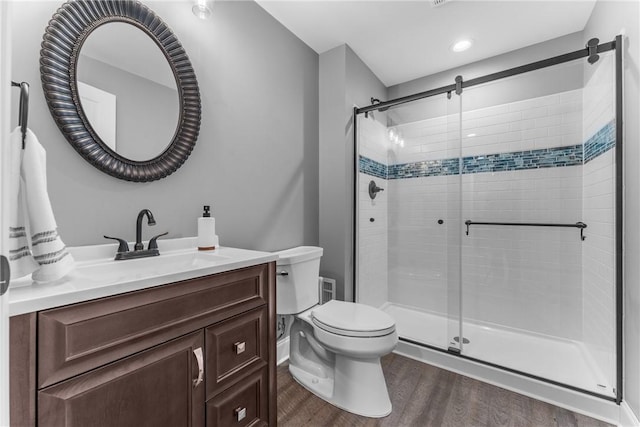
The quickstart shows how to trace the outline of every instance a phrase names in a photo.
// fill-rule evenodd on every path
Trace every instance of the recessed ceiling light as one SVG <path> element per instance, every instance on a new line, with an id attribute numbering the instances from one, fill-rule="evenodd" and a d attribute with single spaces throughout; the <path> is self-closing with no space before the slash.
<path id="1" fill-rule="evenodd" d="M 476 135 L 476 133 L 470 133 L 466 136 L 469 137 L 475 137 Z"/>
<path id="2" fill-rule="evenodd" d="M 466 50 L 470 48 L 473 44 L 473 40 L 469 39 L 463 39 L 458 41 L 451 45 L 450 49 L 454 52 L 461 52 Z"/>
<path id="3" fill-rule="evenodd" d="M 197 0 L 193 6 L 192 11 L 194 15 L 201 19 L 208 19 L 212 14 L 210 6 L 210 0 Z"/>

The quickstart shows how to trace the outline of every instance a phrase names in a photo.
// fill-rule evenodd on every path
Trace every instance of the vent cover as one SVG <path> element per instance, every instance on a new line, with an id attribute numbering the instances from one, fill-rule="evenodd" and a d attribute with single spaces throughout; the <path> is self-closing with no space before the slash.
<path id="1" fill-rule="evenodd" d="M 321 305 L 331 300 L 335 299 L 336 295 L 336 280 L 322 277 L 319 277 L 319 301 Z"/>
<path id="2" fill-rule="evenodd" d="M 441 6 L 445 3 L 451 0 L 431 0 L 431 6 L 433 7 L 437 7 Z"/>

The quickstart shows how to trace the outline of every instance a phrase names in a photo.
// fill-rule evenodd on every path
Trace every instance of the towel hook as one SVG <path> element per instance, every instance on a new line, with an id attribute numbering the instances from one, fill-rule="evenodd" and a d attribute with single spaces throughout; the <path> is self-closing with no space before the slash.
<path id="1" fill-rule="evenodd" d="M 29 103 L 29 84 L 26 82 L 17 83 L 12 81 L 11 83 L 12 87 L 20 87 L 19 119 L 19 126 L 21 127 L 22 141 L 22 149 L 25 149 L 25 144 L 27 128 L 28 117 Z"/>

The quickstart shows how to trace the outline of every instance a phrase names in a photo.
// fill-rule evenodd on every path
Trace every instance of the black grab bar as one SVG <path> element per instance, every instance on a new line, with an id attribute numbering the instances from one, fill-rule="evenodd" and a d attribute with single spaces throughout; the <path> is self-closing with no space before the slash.
<path id="1" fill-rule="evenodd" d="M 469 235 L 469 227 L 472 225 L 488 225 L 511 226 L 520 226 L 543 227 L 561 227 L 580 228 L 580 237 L 583 242 L 587 238 L 584 235 L 584 230 L 588 226 L 583 222 L 577 222 L 573 224 L 544 223 L 518 223 L 496 222 L 477 222 L 469 220 L 465 220 L 466 230 L 466 235 Z"/>

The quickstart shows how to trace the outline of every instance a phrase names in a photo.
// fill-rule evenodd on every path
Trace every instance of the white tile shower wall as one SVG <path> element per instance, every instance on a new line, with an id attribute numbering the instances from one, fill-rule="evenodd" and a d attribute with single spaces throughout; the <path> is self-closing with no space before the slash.
<path id="1" fill-rule="evenodd" d="M 458 253 L 462 234 L 464 314 L 467 318 L 569 339 L 587 339 L 598 365 L 610 367 L 613 311 L 613 246 L 613 170 L 600 165 L 612 163 L 613 150 L 581 166 L 577 166 L 462 175 L 463 218 L 458 218 L 456 205 L 459 195 L 458 176 L 400 179 L 389 180 L 389 301 L 443 314 L 457 314 L 455 309 Z M 580 144 L 612 120 L 613 108 L 610 66 L 595 74 L 598 80 L 584 89 L 463 113 L 463 156 L 567 146 Z M 388 156 L 392 164 L 457 157 L 457 115 L 450 115 L 399 126 L 407 145 Z M 572 228 L 485 228 L 473 226 L 469 237 L 459 227 L 465 219 L 482 221 L 574 223 L 580 220 L 588 224 L 587 241 L 581 242 L 579 230 Z M 603 302 L 607 307 L 594 315 L 594 309 Z M 438 218 L 446 221 L 444 226 L 436 227 Z M 593 262 L 604 257 L 605 261 Z"/>
<path id="2" fill-rule="evenodd" d="M 580 231 L 575 228 L 525 227 L 472 225 L 462 239 L 463 311 L 465 319 L 480 321 L 552 336 L 580 340 L 582 332 L 582 267 Z M 582 166 L 552 168 L 462 175 L 462 203 L 463 221 L 468 219 L 476 222 L 575 223 L 582 220 Z"/>
<path id="3" fill-rule="evenodd" d="M 371 114 L 367 119 L 363 116 L 358 118 L 358 124 L 359 154 L 370 159 L 383 164 L 388 164 L 388 160 L 389 142 L 387 136 L 387 130 L 385 126 L 373 118 Z"/>
<path id="4" fill-rule="evenodd" d="M 607 377 L 609 386 L 615 385 L 615 236 L 615 199 L 613 191 L 615 187 L 614 161 L 615 147 L 584 165 L 584 183 L 583 208 L 585 220 L 588 225 L 587 236 L 583 246 L 583 264 L 584 268 L 583 291 L 584 341 L 600 371 Z"/>
<path id="5" fill-rule="evenodd" d="M 462 144 L 465 156 L 470 156 L 575 145 L 582 143 L 582 88 L 547 96 L 481 109 L 462 112 Z M 459 153 L 458 130 L 459 115 L 453 114 L 395 126 L 403 133 L 406 147 L 394 155 L 393 163 L 397 164 L 457 157 Z"/>
<path id="6" fill-rule="evenodd" d="M 359 223 L 359 237 L 358 290 L 357 294 L 358 302 L 370 305 L 378 308 L 388 300 L 387 245 L 388 238 L 387 231 L 387 201 L 390 191 L 386 181 L 363 173 L 359 173 L 359 202 L 360 206 L 358 219 Z M 371 179 L 376 181 L 377 185 L 384 188 L 384 192 L 379 192 L 374 200 L 368 196 L 368 185 Z"/>
<path id="7" fill-rule="evenodd" d="M 588 63 L 584 66 L 593 67 L 595 70 L 583 89 L 583 115 L 582 120 L 583 124 L 582 135 L 582 140 L 586 141 L 608 123 L 615 118 L 614 102 L 615 98 L 614 76 L 615 66 L 612 56 L 608 54 L 602 56 L 598 62 L 592 65 Z"/>
<path id="8" fill-rule="evenodd" d="M 448 176 L 437 176 L 399 180 L 389 180 L 390 193 L 389 202 L 389 262 L 389 301 L 444 315 L 447 311 L 448 288 L 447 251 L 448 198 L 456 194 L 451 185 L 452 179 Z M 440 219 L 447 222 L 438 225 Z"/>
<path id="9" fill-rule="evenodd" d="M 451 316 L 457 315 L 458 281 L 461 243 L 464 292 L 463 310 L 465 318 L 566 338 L 582 339 L 582 262 L 580 234 L 576 228 L 472 228 L 469 236 L 464 235 L 462 223 L 467 219 L 481 221 L 574 223 L 582 220 L 582 166 L 574 166 L 492 173 L 465 174 L 460 188 L 460 177 L 455 175 L 389 180 L 389 301 Z M 566 146 L 582 143 L 582 89 L 463 113 L 463 156 Z M 389 157 L 393 164 L 458 157 L 458 115 L 449 115 L 400 126 L 407 146 Z M 461 190 L 463 218 L 458 214 Z M 444 225 L 438 225 L 438 219 L 443 219 Z"/>
<path id="10" fill-rule="evenodd" d="M 588 237 L 583 244 L 583 264 L 584 268 L 583 287 L 583 317 L 584 341 L 601 373 L 605 376 L 609 387 L 615 385 L 615 196 L 615 147 L 586 163 L 583 168 L 584 178 L 583 201 L 584 222 L 588 224 Z M 584 115 L 583 120 L 583 140 L 586 141 L 614 118 L 614 65 L 612 56 L 603 54 L 596 64 L 584 66 L 596 68 L 586 83 L 583 92 Z"/>
<path id="11" fill-rule="evenodd" d="M 378 308 L 388 300 L 387 250 L 388 242 L 387 226 L 388 206 L 387 201 L 391 192 L 386 179 L 375 177 L 361 172 L 357 175 L 359 180 L 358 209 L 358 285 L 357 295 L 358 301 Z M 388 140 L 385 126 L 373 119 L 361 117 L 358 122 L 359 140 L 359 154 L 386 165 L 387 161 Z M 374 201 L 369 197 L 368 188 L 370 180 L 374 180 L 384 191 L 378 193 Z"/>
<path id="12" fill-rule="evenodd" d="M 561 337 L 579 339 L 582 330 L 581 243 L 578 229 L 522 228 L 471 226 L 469 237 L 460 226 L 464 220 L 485 221 L 560 222 L 574 223 L 581 220 L 581 200 L 582 174 L 580 166 L 559 168 L 463 175 L 462 190 L 463 218 L 459 217 L 457 209 L 460 191 L 458 176 L 443 176 L 394 180 L 389 180 L 389 300 L 394 303 L 416 307 L 422 310 L 447 315 L 457 315 L 457 275 L 460 241 L 462 235 L 462 263 L 465 318 Z M 440 218 L 445 224 L 437 224 Z"/>

